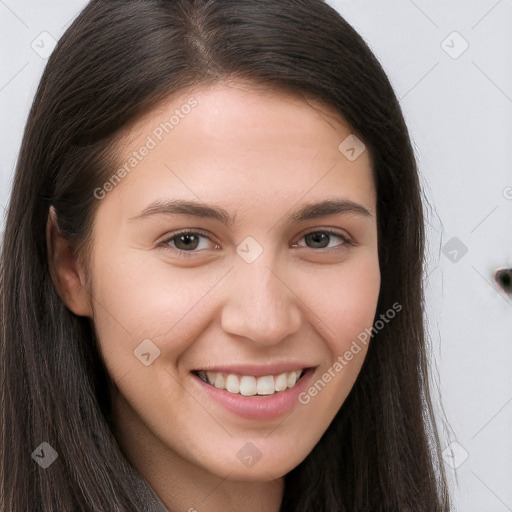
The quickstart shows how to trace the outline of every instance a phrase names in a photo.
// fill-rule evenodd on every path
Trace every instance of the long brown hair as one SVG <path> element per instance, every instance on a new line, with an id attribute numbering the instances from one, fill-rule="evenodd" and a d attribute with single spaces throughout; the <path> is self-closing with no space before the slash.
<path id="1" fill-rule="evenodd" d="M 170 93 L 228 78 L 239 78 L 273 90 L 284 90 L 317 98 L 341 114 L 363 140 L 371 155 L 376 188 L 381 286 L 376 319 L 398 302 L 404 307 L 392 322 L 374 336 L 357 381 L 335 419 L 308 457 L 286 476 L 282 512 L 337 511 L 448 512 L 450 506 L 429 388 L 429 371 L 422 310 L 423 299 L 424 220 L 416 162 L 400 106 L 383 69 L 361 37 L 332 7 L 320 0 L 91 0 L 60 40 L 45 69 L 26 126 L 7 215 L 0 267 L 1 305 L 1 400 L 0 509 L 11 512 L 89 510 L 93 511 L 146 511 L 148 495 L 136 488 L 136 473 L 121 451 L 112 432 L 109 416 L 109 401 L 104 392 L 108 378 L 90 320 L 71 314 L 57 293 L 49 271 L 45 231 L 50 205 L 56 210 L 60 232 L 85 248 L 98 202 L 92 192 L 112 175 L 116 135 L 167 97 Z M 43 470 L 30 455 L 44 441 L 59 453 L 56 462 Z"/>

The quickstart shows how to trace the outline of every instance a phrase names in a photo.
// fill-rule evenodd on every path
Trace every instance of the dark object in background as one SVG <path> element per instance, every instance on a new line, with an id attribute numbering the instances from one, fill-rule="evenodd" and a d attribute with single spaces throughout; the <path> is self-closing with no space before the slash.
<path id="1" fill-rule="evenodd" d="M 512 269 L 499 269 L 495 274 L 495 279 L 498 285 L 508 294 L 512 294 Z"/>

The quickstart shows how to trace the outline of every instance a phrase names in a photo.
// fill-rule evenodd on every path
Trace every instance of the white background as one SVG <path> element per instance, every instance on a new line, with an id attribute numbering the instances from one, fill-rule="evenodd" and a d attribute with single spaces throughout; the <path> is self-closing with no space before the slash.
<path id="1" fill-rule="evenodd" d="M 382 63 L 400 100 L 418 158 L 428 217 L 428 267 L 426 275 L 427 304 L 426 313 L 432 349 L 433 377 L 439 388 L 434 394 L 444 448 L 455 442 L 445 453 L 452 496 L 459 512 L 512 512 L 512 394 L 512 301 L 494 284 L 493 275 L 497 269 L 512 265 L 512 0 L 393 0 L 329 0 L 331 4 L 359 31 Z M 87 2 L 81 0 L 0 0 L 0 107 L 1 111 L 0 214 L 4 214 L 27 114 L 46 61 L 45 52 L 51 49 L 51 37 L 58 39 Z M 446 431 L 443 426 L 441 402 L 448 422 Z M 468 249 L 463 255 L 461 243 Z"/>

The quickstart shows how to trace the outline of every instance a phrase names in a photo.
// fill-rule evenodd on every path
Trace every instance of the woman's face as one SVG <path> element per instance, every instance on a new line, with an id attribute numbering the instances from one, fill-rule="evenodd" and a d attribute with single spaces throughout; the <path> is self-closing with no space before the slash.
<path id="1" fill-rule="evenodd" d="M 368 349 L 358 341 L 359 352 L 352 342 L 373 323 L 380 286 L 375 194 L 369 154 L 350 137 L 352 131 L 328 110 L 299 98 L 273 92 L 263 93 L 239 84 L 220 84 L 176 96 L 141 120 L 122 141 L 119 163 L 109 184 L 94 192 L 100 203 L 94 223 L 90 267 L 91 313 L 106 366 L 114 384 L 112 394 L 116 433 L 127 454 L 139 464 L 148 464 L 155 473 L 179 466 L 185 474 L 197 470 L 232 480 L 265 481 L 285 475 L 308 455 L 332 421 L 353 386 Z"/>

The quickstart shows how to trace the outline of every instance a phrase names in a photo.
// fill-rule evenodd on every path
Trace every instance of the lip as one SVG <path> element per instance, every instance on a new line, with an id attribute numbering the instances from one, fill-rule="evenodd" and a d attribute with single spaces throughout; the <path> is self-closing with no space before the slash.
<path id="1" fill-rule="evenodd" d="M 204 393 L 208 399 L 220 404 L 230 412 L 242 418 L 256 420 L 267 420 L 277 418 L 289 412 L 300 403 L 298 397 L 309 385 L 316 368 L 299 366 L 292 367 L 288 366 L 289 370 L 275 372 L 275 368 L 282 368 L 278 366 L 267 367 L 264 371 L 260 365 L 257 373 L 246 373 L 251 367 L 216 367 L 205 371 L 221 371 L 225 373 L 236 373 L 241 369 L 241 375 L 251 375 L 255 376 L 274 375 L 295 369 L 304 369 L 304 373 L 295 386 L 284 391 L 269 395 L 257 395 L 248 397 L 219 389 L 201 380 L 195 373 L 190 373 L 200 393 Z"/>

